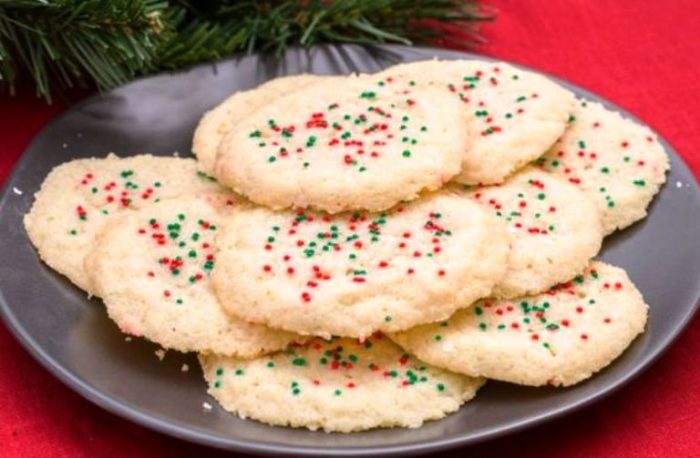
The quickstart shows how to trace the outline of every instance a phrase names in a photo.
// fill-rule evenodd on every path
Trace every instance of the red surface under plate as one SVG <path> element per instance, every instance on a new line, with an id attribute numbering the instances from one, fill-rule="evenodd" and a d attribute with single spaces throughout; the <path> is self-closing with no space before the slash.
<path id="1" fill-rule="evenodd" d="M 659 2 L 644 0 L 605 1 L 567 0 L 490 0 L 499 10 L 498 21 L 483 28 L 489 43 L 478 50 L 486 55 L 522 63 L 572 81 L 628 109 L 669 140 L 690 165 L 697 178 L 700 174 L 700 4 L 694 0 L 670 0 Z M 700 319 L 699 315 L 667 354 L 631 384 L 596 405 L 554 422 L 482 445 L 450 453 L 455 456 L 469 454 L 538 457 L 642 456 L 647 457 L 700 456 L 700 365 L 694 363 L 700 351 Z M 109 414 L 64 387 L 26 353 L 4 327 L 0 326 L 1 367 L 0 372 L 0 398 L 3 404 L 0 419 L 0 454 L 4 457 L 153 457 L 214 456 L 219 453 L 162 436 Z M 22 151 L 39 129 L 64 109 L 60 106 L 47 107 L 39 100 L 26 96 L 15 98 L 0 98 L 0 183 L 5 180 Z"/>

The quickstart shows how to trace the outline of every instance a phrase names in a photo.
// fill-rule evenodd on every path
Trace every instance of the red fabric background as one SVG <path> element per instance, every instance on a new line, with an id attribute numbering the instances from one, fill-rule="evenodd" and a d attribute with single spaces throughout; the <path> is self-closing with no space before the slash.
<path id="1" fill-rule="evenodd" d="M 673 144 L 700 177 L 700 4 L 695 0 L 609 0 L 592 2 L 585 0 L 490 0 L 499 10 L 498 21 L 483 28 L 489 43 L 480 49 L 485 54 L 533 66 L 579 84 L 622 105 L 646 121 Z M 693 364 L 700 350 L 700 317 L 696 318 L 670 351 L 646 373 L 620 391 L 601 402 L 578 413 L 534 429 L 465 450 L 454 452 L 454 456 L 466 454 L 540 457 L 641 456 L 647 457 L 700 456 L 700 366 Z M 3 404 L 0 419 L 0 455 L 7 457 L 102 457 L 123 456 L 140 457 L 218 455 L 213 451 L 162 436 L 109 414 L 70 391 L 33 361 L 1 325 L 2 369 L 0 373 L 0 398 Z M 46 107 L 42 101 L 27 96 L 0 99 L 0 183 L 7 177 L 17 157 L 37 131 L 63 109 L 59 106 Z"/>

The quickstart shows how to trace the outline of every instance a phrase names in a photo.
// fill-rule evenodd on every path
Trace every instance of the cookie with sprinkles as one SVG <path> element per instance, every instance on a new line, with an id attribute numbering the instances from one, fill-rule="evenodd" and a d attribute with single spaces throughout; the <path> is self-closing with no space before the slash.
<path id="1" fill-rule="evenodd" d="M 237 208 L 230 194 L 206 194 L 195 197 L 181 197 L 165 200 L 114 219 L 98 234 L 94 250 L 86 258 L 86 265 L 97 293 L 103 299 L 109 315 L 125 333 L 144 337 L 167 348 L 183 351 L 214 352 L 225 355 L 250 357 L 281 349 L 298 336 L 242 321 L 224 313 L 211 289 L 210 274 L 216 262 L 214 241 L 221 219 Z"/>
<path id="2" fill-rule="evenodd" d="M 507 224 L 512 241 L 507 270 L 504 278 L 494 289 L 493 296 L 508 298 L 545 291 L 553 285 L 571 278 L 585 268 L 591 258 L 597 254 L 601 246 L 603 235 L 599 214 L 592 200 L 564 179 L 532 167 L 527 167 L 511 177 L 502 185 L 483 187 L 468 187 L 468 195 L 475 201 L 480 203 Z"/>
<path id="3" fill-rule="evenodd" d="M 506 63 L 475 60 L 456 60 L 450 61 L 428 60 L 393 66 L 375 76 L 384 84 L 414 87 L 438 87 L 445 90 L 462 103 L 463 107 L 470 115 L 469 127 L 473 134 L 473 143 L 463 152 L 461 173 L 455 177 L 455 181 L 465 184 L 495 184 L 503 182 L 505 178 L 541 155 L 561 136 L 567 126 L 567 121 L 574 106 L 574 95 L 542 75 L 520 69 Z"/>
<path id="4" fill-rule="evenodd" d="M 602 215 L 603 230 L 607 234 L 626 227 L 646 216 L 647 207 L 666 179 L 666 172 L 669 168 L 669 160 L 655 134 L 647 127 L 625 118 L 620 113 L 607 109 L 601 104 L 580 99 L 578 103 L 570 126 L 559 141 L 538 162 L 544 169 L 563 177 L 594 199 Z"/>
<path id="5" fill-rule="evenodd" d="M 327 341 L 315 339 L 303 346 L 292 346 L 288 349 L 270 356 L 249 360 L 222 357 L 217 355 L 199 356 L 209 388 L 209 393 L 228 411 L 272 425 L 287 426 L 346 433 L 376 428 L 399 427 L 417 428 L 427 421 L 441 418 L 455 411 L 474 396 L 485 380 L 456 374 L 430 366 L 409 355 L 386 337 L 379 335 L 362 341 L 345 338 L 337 338 Z"/>
<path id="6" fill-rule="evenodd" d="M 441 90 L 430 88 L 410 88 L 398 90 L 386 85 L 379 87 L 371 77 L 352 76 L 341 79 L 323 80 L 282 97 L 253 113 L 235 126 L 222 142 L 218 152 L 215 175 L 220 182 L 231 187 L 257 203 L 275 209 L 292 207 L 317 209 L 332 213 L 358 209 L 381 211 L 403 201 L 417 198 L 421 191 L 438 189 L 460 170 L 461 155 L 468 145 L 469 135 L 464 127 L 467 116 L 458 100 Z"/>
<path id="7" fill-rule="evenodd" d="M 544 385 L 567 386 L 581 382 L 605 367 L 622 354 L 638 335 L 644 331 L 648 310 L 643 298 L 623 269 L 600 262 L 592 262 L 583 273 L 543 294 L 509 300 L 482 300 L 470 309 L 460 311 L 443 323 L 422 326 L 390 336 L 398 343 L 428 363 L 471 376 L 479 376 L 518 384 L 538 386 Z"/>
<path id="8" fill-rule="evenodd" d="M 282 95 L 304 87 L 322 78 L 331 78 L 307 74 L 303 74 L 273 79 L 251 90 L 236 92 L 204 115 L 200 121 L 194 133 L 193 139 L 192 150 L 197 158 L 199 169 L 209 175 L 213 175 L 217 149 L 221 141 L 231 128 L 252 112 L 273 101 Z"/>
<path id="9" fill-rule="evenodd" d="M 503 222 L 479 205 L 453 192 L 441 191 L 382 213 L 351 212 L 334 215 L 304 211 L 275 211 L 265 208 L 242 209 L 227 218 L 217 239 L 218 259 L 212 278 L 217 295 L 226 310 L 247 320 L 286 330 L 325 337 L 340 336 L 364 338 L 376 331 L 398 331 L 423 323 L 446 319 L 456 310 L 490 294 L 493 286 L 500 281 L 506 269 L 509 241 Z"/>
<path id="10" fill-rule="evenodd" d="M 84 268 L 84 258 L 92 247 L 95 235 L 99 230 L 113 215 L 144 206 L 164 198 L 185 194 L 218 191 L 222 189 L 214 181 L 198 174 L 194 160 L 146 155 L 121 158 L 111 154 L 104 158 L 78 159 L 63 164 L 53 169 L 43 182 L 30 211 L 24 218 L 24 225 L 30 240 L 37 249 L 41 259 L 58 272 L 66 276 L 75 284 L 86 291 L 91 289 L 87 274 Z"/>

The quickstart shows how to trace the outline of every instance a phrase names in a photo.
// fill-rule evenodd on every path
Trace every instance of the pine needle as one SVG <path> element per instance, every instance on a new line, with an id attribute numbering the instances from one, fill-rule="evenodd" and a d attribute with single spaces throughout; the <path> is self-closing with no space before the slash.
<path id="1" fill-rule="evenodd" d="M 94 85 L 100 90 L 106 90 L 125 83 L 135 77 L 164 69 L 175 69 L 241 52 L 273 51 L 281 55 L 290 45 L 310 46 L 321 43 L 337 42 L 369 44 L 384 43 L 436 43 L 449 38 L 446 25 L 460 29 L 458 44 L 467 46 L 479 43 L 478 24 L 490 18 L 477 0 L 237 0 L 0 0 L 0 86 L 14 93 L 19 79 L 32 78 L 38 95 L 51 102 L 53 92 L 63 93 L 72 87 Z"/>

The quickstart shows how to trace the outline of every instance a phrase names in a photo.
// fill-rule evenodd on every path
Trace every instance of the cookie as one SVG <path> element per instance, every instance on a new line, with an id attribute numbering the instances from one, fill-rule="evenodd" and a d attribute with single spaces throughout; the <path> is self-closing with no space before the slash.
<path id="1" fill-rule="evenodd" d="M 200 170 L 209 175 L 213 175 L 217 149 L 221 141 L 232 127 L 256 110 L 272 102 L 281 95 L 306 86 L 325 77 L 307 74 L 302 74 L 273 79 L 251 90 L 236 92 L 204 115 L 200 121 L 194 133 L 193 139 L 192 150 L 197 159 Z"/>
<path id="2" fill-rule="evenodd" d="M 542 75 L 520 69 L 505 63 L 474 60 L 461 60 L 445 61 L 431 60 L 398 65 L 389 68 L 376 76 L 384 83 L 403 86 L 436 87 L 446 90 L 463 104 L 463 109 L 470 113 L 470 130 L 473 134 L 473 141 L 462 157 L 462 172 L 453 179 L 461 184 L 498 184 L 515 171 L 545 153 L 562 134 L 567 126 L 567 121 L 574 106 L 574 95 Z"/>
<path id="3" fill-rule="evenodd" d="M 318 209 L 332 213 L 357 209 L 381 211 L 405 200 L 415 199 L 421 191 L 438 189 L 460 170 L 461 155 L 468 145 L 469 137 L 465 128 L 466 116 L 460 102 L 442 90 L 429 88 L 397 91 L 387 86 L 380 87 L 369 77 L 348 77 L 343 79 L 323 80 L 287 95 L 253 113 L 235 126 L 222 142 L 218 152 L 215 175 L 220 182 L 245 195 L 256 203 L 275 209 L 293 207 Z"/>
<path id="4" fill-rule="evenodd" d="M 501 185 L 470 188 L 469 196 L 489 209 L 508 225 L 508 230 L 512 239 L 507 271 L 504 278 L 494 289 L 492 294 L 496 297 L 510 298 L 544 291 L 553 285 L 571 278 L 585 268 L 591 258 L 597 254 L 601 246 L 603 235 L 599 215 L 593 202 L 573 185 L 561 178 L 528 166 Z"/>
<path id="5" fill-rule="evenodd" d="M 624 117 L 600 104 L 580 99 L 571 124 L 562 137 L 538 163 L 546 170 L 559 175 L 578 187 L 595 201 L 602 216 L 602 223 L 605 234 L 624 228 L 645 217 L 647 207 L 666 179 L 666 172 L 669 168 L 669 161 L 663 147 L 650 129 Z"/>
<path id="6" fill-rule="evenodd" d="M 244 322 L 225 313 L 217 301 L 210 284 L 210 273 L 216 262 L 214 240 L 220 221 L 229 213 L 237 211 L 233 196 L 225 194 L 207 194 L 194 197 L 181 197 L 166 200 L 115 218 L 98 234 L 94 249 L 86 258 L 86 266 L 97 294 L 102 297 L 109 315 L 125 333 L 144 337 L 166 348 L 183 351 L 214 352 L 225 355 L 250 357 L 281 349 L 296 337 L 292 334 Z"/>
<path id="7" fill-rule="evenodd" d="M 105 158 L 78 159 L 63 164 L 53 169 L 43 182 L 30 211 L 24 218 L 24 225 L 30 240 L 37 249 L 41 259 L 58 272 L 66 276 L 78 287 L 90 291 L 90 284 L 84 266 L 84 258 L 92 247 L 95 234 L 114 215 L 166 198 L 184 194 L 215 191 L 221 189 L 215 182 L 198 174 L 194 160 L 144 155 L 122 158 L 111 154 Z"/>
<path id="8" fill-rule="evenodd" d="M 367 337 L 376 331 L 397 331 L 423 323 L 445 319 L 458 309 L 469 305 L 477 299 L 488 296 L 505 271 L 509 244 L 504 224 L 482 207 L 455 193 L 441 191 L 387 212 L 372 214 L 356 212 L 331 216 L 307 211 L 275 211 L 264 208 L 241 209 L 226 220 L 217 239 L 218 261 L 212 277 L 217 296 L 226 310 L 247 320 L 299 333 L 323 336 Z"/>
<path id="9" fill-rule="evenodd" d="M 377 336 L 361 342 L 346 338 L 327 341 L 315 339 L 303 346 L 292 346 L 286 351 L 252 360 L 245 360 L 214 355 L 200 357 L 204 375 L 209 385 L 209 393 L 228 411 L 269 424 L 345 433 L 383 427 L 420 427 L 424 421 L 438 419 L 456 410 L 465 402 L 473 398 L 485 380 L 468 377 L 432 367 L 407 354 L 385 337 Z"/>
<path id="10" fill-rule="evenodd" d="M 479 376 L 518 384 L 538 386 L 543 385 L 568 386 L 586 379 L 615 360 L 644 329 L 648 312 L 643 297 L 622 269 L 600 262 L 592 262 L 584 273 L 544 294 L 510 300 L 482 300 L 472 307 L 458 312 L 445 323 L 426 325 L 391 336 L 396 342 L 428 363 L 471 376 Z"/>

